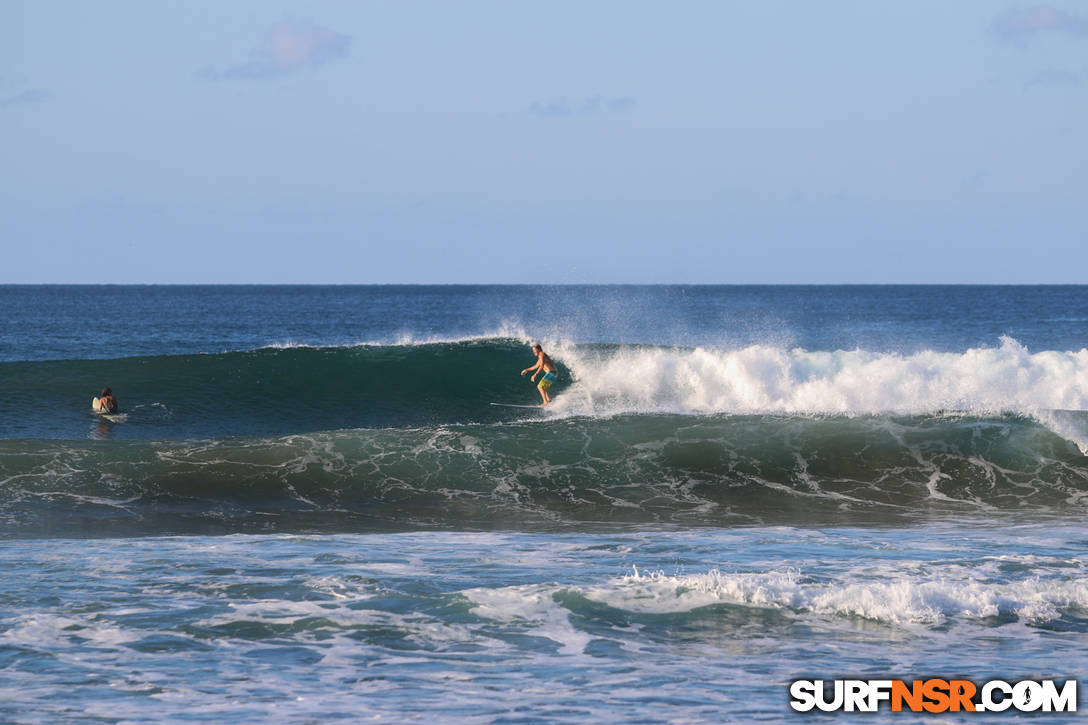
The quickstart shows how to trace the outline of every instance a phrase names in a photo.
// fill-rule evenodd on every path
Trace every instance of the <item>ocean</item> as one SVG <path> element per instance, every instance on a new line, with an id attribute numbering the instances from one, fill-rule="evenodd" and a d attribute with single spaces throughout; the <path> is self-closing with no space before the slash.
<path id="1" fill-rule="evenodd" d="M 323 722 L 337 720 L 473 722 L 798 722 L 813 718 L 791 709 L 790 683 L 799 679 L 1077 680 L 1088 681 L 1088 286 L 0 286 L 0 722 Z M 855 722 L 1074 721 L 1076 713 L 893 713 L 885 703 L 879 712 L 818 716 Z M 542 409 L 496 407 L 540 402 L 527 375 L 537 341 L 558 364 L 553 405 Z M 113 388 L 123 414 L 114 421 L 96 416 L 89 404 L 105 385 Z"/>

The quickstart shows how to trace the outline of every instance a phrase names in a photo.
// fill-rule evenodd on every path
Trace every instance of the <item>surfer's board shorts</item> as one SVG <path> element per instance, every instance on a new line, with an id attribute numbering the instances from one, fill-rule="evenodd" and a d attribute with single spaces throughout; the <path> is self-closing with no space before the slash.
<path id="1" fill-rule="evenodd" d="M 541 390 L 545 390 L 549 389 L 556 378 L 555 372 L 547 372 L 541 379 L 537 386 Z"/>

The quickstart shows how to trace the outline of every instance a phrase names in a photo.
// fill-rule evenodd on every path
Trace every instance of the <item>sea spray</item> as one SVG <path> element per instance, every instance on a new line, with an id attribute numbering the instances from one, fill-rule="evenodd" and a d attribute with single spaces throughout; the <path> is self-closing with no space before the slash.
<path id="1" fill-rule="evenodd" d="M 306 433 L 336 429 L 408 427 L 503 422 L 526 414 L 488 405 L 492 402 L 528 404 L 539 400 L 530 380 L 517 373 L 532 362 L 526 339 L 484 338 L 453 341 L 341 347 L 289 347 L 204 355 L 171 355 L 100 360 L 0 363 L 0 372 L 19 396 L 0 399 L 0 437 L 84 438 L 100 420 L 89 415 L 85 392 L 105 379 L 125 382 L 118 394 L 131 420 L 108 430 L 109 437 L 163 439 Z M 628 413 L 703 415 L 923 415 L 946 412 L 986 415 L 1018 414 L 1052 424 L 1051 410 L 1088 410 L 1088 350 L 1032 352 L 1008 337 L 998 345 L 955 353 L 926 350 L 908 355 L 860 350 L 812 351 L 755 345 L 736 349 L 553 343 L 544 344 L 560 367 L 553 405 L 536 417 L 540 421 L 565 417 L 605 417 Z M 1062 425 L 1081 446 L 1086 439 L 1074 426 Z"/>
<path id="2" fill-rule="evenodd" d="M 1013 339 L 1004 337 L 998 347 L 969 349 L 961 353 L 924 351 L 908 355 L 864 351 L 813 351 L 754 346 L 733 350 L 694 348 L 563 346 L 557 357 L 569 367 L 575 383 L 563 401 L 565 412 L 590 415 L 622 412 L 839 414 L 922 414 L 943 411 L 1031 414 L 1050 409 L 1088 410 L 1088 348 L 1073 352 L 1041 351 L 1033 354 Z"/>

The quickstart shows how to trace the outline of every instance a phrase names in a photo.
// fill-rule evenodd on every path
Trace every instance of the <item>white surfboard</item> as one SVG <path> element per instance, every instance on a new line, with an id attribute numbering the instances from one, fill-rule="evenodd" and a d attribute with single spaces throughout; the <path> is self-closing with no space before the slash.
<path id="1" fill-rule="evenodd" d="M 539 408 L 543 406 L 537 405 L 531 405 L 509 404 L 492 402 L 490 405 L 498 407 L 525 408 Z"/>

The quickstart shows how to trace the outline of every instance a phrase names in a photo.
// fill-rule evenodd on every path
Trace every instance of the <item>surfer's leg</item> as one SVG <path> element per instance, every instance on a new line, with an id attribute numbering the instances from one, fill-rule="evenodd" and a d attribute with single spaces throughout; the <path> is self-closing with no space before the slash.
<path id="1" fill-rule="evenodd" d="M 542 397 L 543 405 L 547 405 L 551 402 L 550 395 L 548 391 L 551 385 L 552 380 L 555 376 L 547 372 L 538 385 L 538 389 Z"/>

